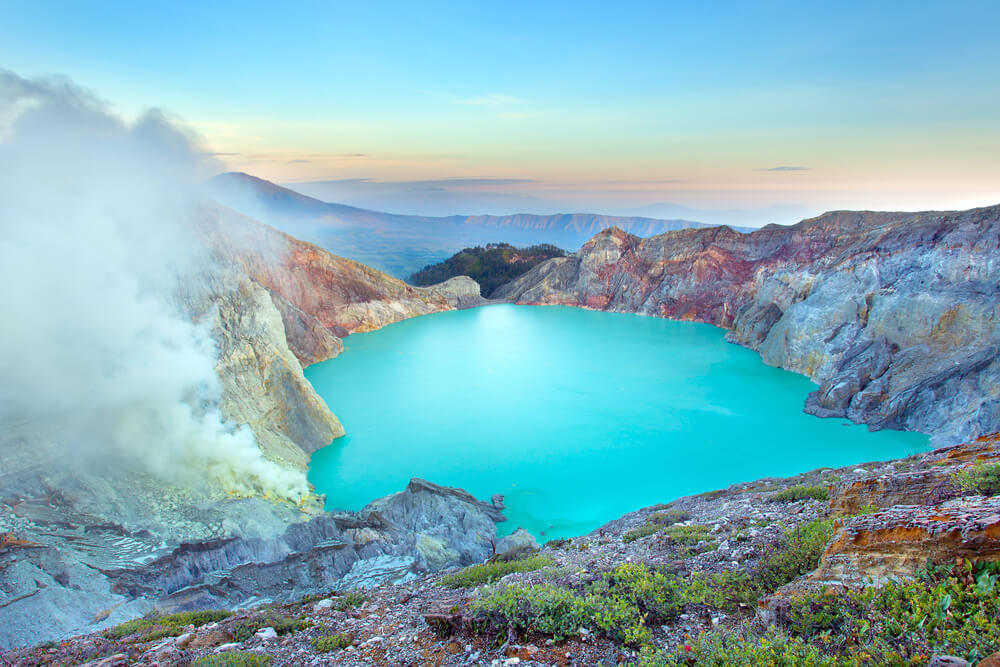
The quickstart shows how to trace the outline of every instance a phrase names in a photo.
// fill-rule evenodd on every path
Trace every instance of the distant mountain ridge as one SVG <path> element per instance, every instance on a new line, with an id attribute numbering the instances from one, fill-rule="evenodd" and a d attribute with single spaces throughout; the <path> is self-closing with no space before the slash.
<path id="1" fill-rule="evenodd" d="M 322 201 L 243 172 L 227 172 L 214 177 L 207 184 L 208 190 L 220 202 L 246 215 L 261 220 L 297 237 L 314 243 L 334 253 L 369 265 L 404 279 L 424 267 L 442 261 L 463 248 L 501 242 L 519 246 L 550 244 L 573 251 L 602 229 L 616 227 L 638 236 L 649 236 L 675 230 L 713 226 L 687 220 L 667 220 L 645 217 L 626 217 L 581 213 L 545 215 L 523 214 L 500 216 L 486 215 L 434 217 L 391 214 Z"/>

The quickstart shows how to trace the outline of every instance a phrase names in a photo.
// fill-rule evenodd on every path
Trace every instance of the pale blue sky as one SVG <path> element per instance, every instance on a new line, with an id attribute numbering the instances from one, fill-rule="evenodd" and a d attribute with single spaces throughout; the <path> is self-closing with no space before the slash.
<path id="1" fill-rule="evenodd" d="M 794 204 L 808 208 L 887 207 L 897 208 L 948 207 L 1000 201 L 1000 8 L 997 2 L 782 2 L 516 3 L 411 3 L 253 2 L 177 3 L 28 2 L 0 1 L 0 65 L 28 77 L 61 72 L 94 91 L 127 116 L 156 105 L 193 124 L 229 165 L 282 183 L 367 178 L 383 184 L 464 177 L 519 179 L 530 182 L 453 188 L 470 196 L 455 206 L 483 205 L 497 213 L 505 196 L 513 208 L 536 203 L 618 212 L 662 202 L 717 208 Z"/>

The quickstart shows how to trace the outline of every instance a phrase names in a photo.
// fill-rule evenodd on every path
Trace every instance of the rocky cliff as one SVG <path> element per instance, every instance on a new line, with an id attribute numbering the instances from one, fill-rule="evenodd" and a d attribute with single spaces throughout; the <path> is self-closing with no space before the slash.
<path id="1" fill-rule="evenodd" d="M 500 515 L 496 510 L 428 485 L 412 489 L 387 507 L 408 501 L 409 512 L 388 512 L 385 520 L 371 513 L 355 516 L 322 514 L 321 499 L 308 494 L 298 504 L 261 495 L 234 478 L 232 488 L 200 479 L 168 479 L 112 460 L 101 466 L 66 466 L 45 458 L 45 453 L 61 451 L 57 443 L 0 438 L 0 529 L 10 537 L 0 547 L 0 645 L 8 646 L 66 635 L 145 613 L 164 597 L 194 585 L 200 599 L 225 605 L 266 593 L 265 576 L 251 575 L 250 562 L 269 572 L 298 573 L 303 587 L 329 585 L 332 578 L 350 575 L 361 581 L 387 581 L 424 568 L 485 558 Z M 182 282 L 176 297 L 180 309 L 209 330 L 216 345 L 222 416 L 232 424 L 249 426 L 261 453 L 283 474 L 303 481 L 310 454 L 345 433 L 337 418 L 304 378 L 302 366 L 335 356 L 342 350 L 341 335 L 370 330 L 407 317 L 481 303 L 478 286 L 469 278 L 420 289 L 285 235 L 224 208 L 206 204 L 200 208 L 191 253 L 204 249 L 210 257 L 200 272 Z M 225 460 L 218 460 L 213 480 L 226 480 Z M 436 508 L 439 523 L 430 525 L 424 503 Z M 212 592 L 200 588 L 209 572 L 216 572 Z M 241 572 L 227 583 L 217 577 L 223 569 Z M 135 447 L 158 447 L 155 432 Z M 414 543 L 416 532 L 425 535 L 422 544 Z"/>
<path id="2" fill-rule="evenodd" d="M 675 231 L 643 240 L 618 230 L 606 230 L 589 241 L 573 256 L 550 260 L 499 290 L 495 296 L 524 304 L 561 304 L 707 322 L 727 329 L 729 340 L 759 351 L 765 362 L 807 375 L 821 386 L 807 400 L 806 411 L 822 416 L 846 417 L 879 428 L 913 430 L 930 434 L 936 444 L 955 442 L 1000 429 L 1000 378 L 998 313 L 1000 272 L 1000 206 L 959 212 L 892 213 L 834 212 L 789 227 L 769 226 L 748 235 L 724 227 Z"/>
<path id="3" fill-rule="evenodd" d="M 376 270 L 330 253 L 224 208 L 205 206 L 199 219 L 202 243 L 211 250 L 216 268 L 206 279 L 206 283 L 184 295 L 187 306 L 196 319 L 209 317 L 220 354 L 218 371 L 224 387 L 223 412 L 231 421 L 250 424 L 264 453 L 270 458 L 304 469 L 310 454 L 344 434 L 342 426 L 302 375 L 302 367 L 337 356 L 342 349 L 341 337 L 354 332 L 370 331 L 405 318 L 482 303 L 477 283 L 464 277 L 426 288 L 416 288 Z"/>

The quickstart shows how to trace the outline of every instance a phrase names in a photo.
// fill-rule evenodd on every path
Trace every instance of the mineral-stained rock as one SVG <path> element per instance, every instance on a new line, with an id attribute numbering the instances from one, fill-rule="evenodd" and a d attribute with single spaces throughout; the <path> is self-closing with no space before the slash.
<path id="1" fill-rule="evenodd" d="M 849 474 L 833 485 L 830 495 L 830 507 L 838 515 L 855 515 L 864 507 L 885 508 L 897 505 L 936 505 L 958 496 L 959 492 L 952 481 L 952 475 L 971 464 L 1000 462 L 1000 436 L 992 434 L 967 443 L 937 449 L 920 456 L 922 465 L 913 470 L 894 470 L 873 475 L 866 472 Z"/>
<path id="2" fill-rule="evenodd" d="M 937 444 L 949 444 L 1000 429 L 1000 294 L 996 288 L 1000 280 L 1000 206 L 959 212 L 896 213 L 834 212 L 787 227 L 771 225 L 747 235 L 723 227 L 675 231 L 643 240 L 614 228 L 592 237 L 574 256 L 549 260 L 495 292 L 495 296 L 526 304 L 562 304 L 707 322 L 729 329 L 728 340 L 759 350 L 765 362 L 805 374 L 821 385 L 807 403 L 807 411 L 823 416 L 844 416 L 877 428 L 907 429 L 931 434 Z"/>
<path id="3" fill-rule="evenodd" d="M 822 556 L 819 567 L 808 579 L 817 582 L 835 582 L 848 585 L 860 585 L 870 580 L 880 581 L 910 576 L 930 559 L 935 562 L 950 561 L 961 558 L 983 561 L 1000 561 L 1000 498 L 971 497 L 954 500 L 935 506 L 895 506 L 872 514 L 862 515 L 846 520 Z"/>

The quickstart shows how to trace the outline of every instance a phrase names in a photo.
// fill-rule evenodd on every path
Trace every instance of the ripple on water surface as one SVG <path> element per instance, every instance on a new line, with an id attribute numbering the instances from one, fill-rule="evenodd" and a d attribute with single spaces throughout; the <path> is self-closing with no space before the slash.
<path id="1" fill-rule="evenodd" d="M 466 489 L 481 499 L 500 492 L 506 496 L 508 522 L 500 527 L 504 534 L 522 526 L 547 539 L 585 533 L 631 510 L 742 481 L 908 455 L 926 447 L 925 435 L 890 431 L 873 432 L 840 419 L 822 419 L 802 413 L 804 399 L 816 387 L 808 378 L 764 365 L 755 352 L 725 342 L 723 331 L 710 325 L 572 308 L 500 305 L 415 318 L 345 339 L 345 352 L 338 358 L 312 366 L 305 373 L 349 433 L 313 455 L 309 475 L 318 492 L 327 494 L 327 509 L 359 509 L 372 500 L 403 489 L 412 476 Z"/>

